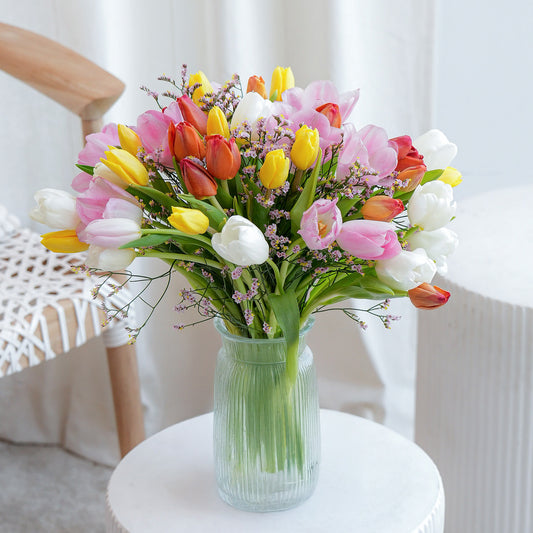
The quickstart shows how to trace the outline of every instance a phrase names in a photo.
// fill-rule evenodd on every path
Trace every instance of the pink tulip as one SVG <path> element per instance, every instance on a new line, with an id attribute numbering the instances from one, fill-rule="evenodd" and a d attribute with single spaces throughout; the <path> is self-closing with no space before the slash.
<path id="1" fill-rule="evenodd" d="M 142 234 L 138 223 L 128 218 L 110 218 L 91 221 L 83 230 L 77 232 L 80 241 L 105 248 L 117 248 L 129 242 L 140 238 Z"/>
<path id="2" fill-rule="evenodd" d="M 379 185 L 382 186 L 388 186 L 392 184 L 394 179 L 389 176 L 395 170 L 397 163 L 397 152 L 395 148 L 390 145 L 386 131 L 382 128 L 372 125 L 368 125 L 357 132 L 352 124 L 344 124 L 344 140 L 342 152 L 339 157 L 338 172 L 338 177 L 342 178 L 348 175 L 352 164 L 356 161 L 363 167 L 378 173 L 374 176 L 367 176 L 369 186 Z"/>
<path id="3" fill-rule="evenodd" d="M 302 216 L 299 233 L 302 237 L 309 249 L 314 250 L 324 249 L 334 242 L 338 235 L 342 224 L 342 215 L 338 207 L 336 206 L 337 200 L 333 200 L 319 199 L 314 202 L 309 209 L 304 212 Z"/>
<path id="4" fill-rule="evenodd" d="M 104 217 L 104 213 L 111 199 L 119 199 L 135 208 L 132 212 L 140 211 L 140 205 L 133 195 L 125 191 L 125 190 L 102 178 L 96 177 L 91 182 L 85 191 L 78 196 L 76 200 L 76 209 L 80 217 L 82 223 L 86 225 L 95 220 L 103 218 L 132 218 L 137 219 L 137 215 L 130 217 L 116 216 L 109 216 Z"/>
<path id="5" fill-rule="evenodd" d="M 108 146 L 120 146 L 120 143 L 118 135 L 118 128 L 116 124 L 112 123 L 105 125 L 101 132 L 91 134 L 86 137 L 86 146 L 79 152 L 78 159 L 78 164 L 93 166 L 100 161 L 100 157 L 104 157 L 104 152 L 109 149 Z"/>
<path id="6" fill-rule="evenodd" d="M 193 101 L 189 96 L 183 95 L 177 99 L 177 104 L 184 118 L 182 119 L 192 124 L 197 129 L 200 134 L 205 136 L 207 133 L 207 114 L 202 111 Z"/>
<path id="7" fill-rule="evenodd" d="M 388 259 L 394 257 L 402 251 L 401 246 L 398 240 L 397 235 L 392 224 L 380 221 L 362 220 L 354 220 L 343 223 L 339 234 L 336 239 L 339 246 L 344 250 L 356 257 L 367 260 Z"/>
<path id="8" fill-rule="evenodd" d="M 159 151 L 159 162 L 166 167 L 173 167 L 172 155 L 169 148 L 168 139 L 168 128 L 171 123 L 178 123 L 184 120 L 177 103 L 172 103 L 162 111 L 149 110 L 138 117 L 136 132 L 141 139 L 143 146 L 149 155 Z"/>

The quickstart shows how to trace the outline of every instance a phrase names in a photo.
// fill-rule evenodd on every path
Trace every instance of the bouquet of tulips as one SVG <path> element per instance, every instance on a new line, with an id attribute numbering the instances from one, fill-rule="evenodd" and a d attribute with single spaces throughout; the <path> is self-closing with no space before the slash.
<path id="1" fill-rule="evenodd" d="M 379 316 L 387 327 L 392 317 L 383 313 L 389 298 L 409 296 L 415 306 L 426 309 L 440 306 L 448 300 L 448 292 L 430 284 L 436 271 L 446 269 L 446 256 L 456 248 L 457 236 L 445 226 L 455 214 L 452 187 L 461 182 L 460 173 L 449 166 L 457 150 L 439 130 L 432 130 L 413 141 L 407 135 L 390 139 L 384 129 L 371 124 L 358 128 L 347 121 L 358 99 L 359 90 L 340 93 L 330 81 L 315 81 L 305 88 L 295 87 L 291 68 L 275 68 L 268 94 L 262 77 L 251 76 L 244 94 L 237 75 L 223 85 L 210 83 L 202 71 L 189 76 L 184 65 L 179 81 L 161 76 L 172 88 L 159 95 L 145 88 L 160 108 L 144 112 L 133 126 L 109 124 L 99 133 L 89 135 L 77 165 L 81 171 L 71 183 L 78 196 L 49 188 L 37 192 L 33 218 L 58 230 L 41 236 L 43 245 L 58 253 L 88 251 L 86 264 L 89 270 L 122 271 L 137 257 L 157 257 L 169 264 L 169 272 L 180 271 L 191 286 L 180 293 L 177 311 L 196 306 L 203 320 L 220 316 L 231 333 L 252 338 L 286 337 L 289 375 L 294 374 L 299 331 L 311 314 L 351 298 L 379 300 L 366 311 Z M 341 307 L 346 314 L 364 326 L 356 308 Z"/>

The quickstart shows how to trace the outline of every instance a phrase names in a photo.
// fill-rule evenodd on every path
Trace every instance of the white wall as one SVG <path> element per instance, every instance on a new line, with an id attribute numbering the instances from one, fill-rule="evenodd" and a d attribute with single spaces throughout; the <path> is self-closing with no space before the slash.
<path id="1" fill-rule="evenodd" d="M 530 159 L 532 141 L 531 137 L 533 81 L 533 3 L 528 0 L 512 0 L 505 2 L 494 0 L 438 0 L 435 81 L 434 126 L 446 132 L 459 148 L 459 153 L 454 165 L 463 171 L 464 183 L 455 190 L 458 198 L 484 190 L 533 182 L 533 169 Z"/>

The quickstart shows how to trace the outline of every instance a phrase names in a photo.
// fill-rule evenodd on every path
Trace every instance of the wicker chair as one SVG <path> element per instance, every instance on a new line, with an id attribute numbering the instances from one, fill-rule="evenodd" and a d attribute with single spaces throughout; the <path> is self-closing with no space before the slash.
<path id="1" fill-rule="evenodd" d="M 129 340 L 125 320 L 114 320 L 102 330 L 102 301 L 93 299 L 91 292 L 91 281 L 85 274 L 73 272 L 72 267 L 83 265 L 84 257 L 79 255 L 60 255 L 48 251 L 40 243 L 40 236 L 28 229 L 17 228 L 16 219 L 0 209 L 0 377 L 39 364 L 86 342 L 94 336 L 101 334 L 107 351 L 120 450 L 122 457 L 145 437 L 139 389 L 139 378 L 135 351 Z M 0 23 L 0 68 L 48 96 L 81 118 L 83 137 L 101 129 L 103 115 L 119 97 L 125 88 L 122 82 L 84 57 L 40 35 L 5 24 Z M 121 307 L 130 296 L 125 288 L 117 294 L 103 296 L 107 307 Z M 102 294 L 114 292 L 103 290 Z"/>

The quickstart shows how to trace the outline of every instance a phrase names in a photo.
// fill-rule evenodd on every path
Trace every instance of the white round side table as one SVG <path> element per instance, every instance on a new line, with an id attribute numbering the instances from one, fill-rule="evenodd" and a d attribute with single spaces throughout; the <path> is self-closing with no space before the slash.
<path id="1" fill-rule="evenodd" d="M 117 466 L 108 484 L 106 519 L 107 533 L 237 532 L 287 532 L 416 533 L 442 533 L 444 528 L 444 492 L 438 470 L 423 450 L 403 437 L 382 426 L 364 419 L 340 412 L 321 410 L 322 458 L 319 482 L 315 492 L 306 502 L 291 510 L 269 513 L 253 513 L 237 510 L 224 503 L 218 496 L 214 476 L 212 445 L 212 414 L 200 416 L 172 426 L 146 440 L 131 451 Z"/>
<path id="2" fill-rule="evenodd" d="M 533 283 L 531 279 L 531 265 L 533 261 L 533 219 L 531 212 L 532 185 L 491 191 L 468 198 L 459 204 L 456 218 L 449 226 L 459 234 L 459 248 L 448 259 L 449 272 L 433 282 L 451 293 L 450 301 L 440 309 L 419 313 L 415 439 L 431 456 L 438 466 L 447 491 L 446 526 L 453 532 L 484 533 L 533 533 Z"/>

